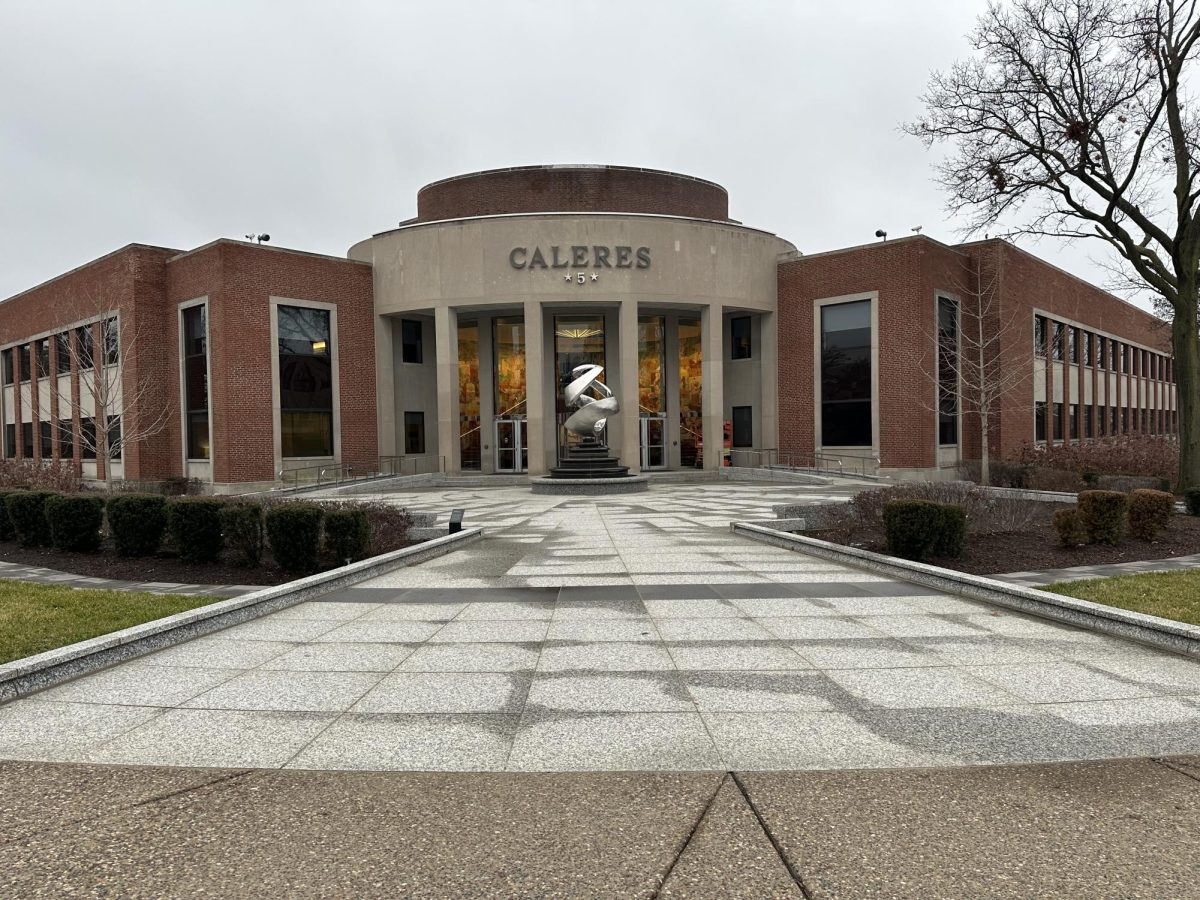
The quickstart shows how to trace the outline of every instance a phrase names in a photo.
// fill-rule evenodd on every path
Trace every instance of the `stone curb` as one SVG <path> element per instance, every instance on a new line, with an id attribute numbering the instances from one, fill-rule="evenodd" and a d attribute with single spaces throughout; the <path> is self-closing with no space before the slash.
<path id="1" fill-rule="evenodd" d="M 969 574 L 780 531 L 760 524 L 734 522 L 729 526 L 733 533 L 783 548 L 801 552 L 909 582 L 1095 631 L 1136 641 L 1200 659 L 1200 627 Z"/>
<path id="2" fill-rule="evenodd" d="M 0 665 L 0 704 L 101 669 L 272 613 L 312 598 L 400 568 L 441 556 L 481 539 L 483 528 L 474 527 L 449 535 L 283 584 L 269 587 Z"/>

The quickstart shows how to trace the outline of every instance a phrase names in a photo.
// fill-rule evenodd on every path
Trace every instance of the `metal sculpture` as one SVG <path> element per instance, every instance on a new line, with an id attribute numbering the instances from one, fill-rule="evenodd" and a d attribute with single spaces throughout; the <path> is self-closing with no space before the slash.
<path id="1" fill-rule="evenodd" d="M 603 370 L 602 366 L 591 364 L 576 366 L 572 371 L 573 379 L 564 390 L 564 397 L 567 408 L 575 407 L 575 411 L 565 422 L 566 429 L 572 433 L 585 437 L 592 435 L 598 438 L 603 431 L 607 417 L 619 412 L 620 407 L 610 388 L 598 379 Z M 600 396 L 591 396 L 587 391 L 593 391 Z"/>

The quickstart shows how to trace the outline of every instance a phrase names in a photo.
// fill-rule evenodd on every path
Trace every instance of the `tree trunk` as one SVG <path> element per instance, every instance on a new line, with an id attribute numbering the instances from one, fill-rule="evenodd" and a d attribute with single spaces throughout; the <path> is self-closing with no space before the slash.
<path id="1" fill-rule="evenodd" d="M 987 412 L 981 409 L 979 414 L 981 434 L 981 454 L 980 483 L 985 486 L 990 486 L 989 431 Z"/>
<path id="2" fill-rule="evenodd" d="M 1190 280 L 1180 284 L 1179 299 L 1172 325 L 1172 334 L 1179 427 L 1179 471 L 1176 489 L 1180 491 L 1200 486 L 1200 331 L 1197 320 L 1197 308 L 1200 282 Z"/>

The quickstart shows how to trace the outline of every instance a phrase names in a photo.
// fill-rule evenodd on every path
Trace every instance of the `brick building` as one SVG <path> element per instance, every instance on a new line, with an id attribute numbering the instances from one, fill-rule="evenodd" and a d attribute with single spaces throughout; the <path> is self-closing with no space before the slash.
<path id="1" fill-rule="evenodd" d="M 1170 434 L 1176 425 L 1168 330 L 1154 317 L 1000 240 L 947 246 L 922 235 L 807 256 L 780 238 L 729 218 L 727 192 L 709 181 L 652 170 L 594 166 L 537 166 L 475 173 L 430 184 L 417 194 L 417 216 L 353 246 L 345 259 L 223 239 L 189 251 L 132 244 L 0 303 L 2 453 L 7 458 L 68 460 L 90 479 L 194 477 L 221 491 L 276 484 L 282 473 L 350 465 L 358 470 L 544 473 L 564 447 L 562 388 L 577 365 L 598 364 L 622 411 L 607 422 L 607 442 L 634 471 L 785 461 L 944 477 L 981 453 L 972 387 L 951 363 L 984 333 L 990 372 L 1002 372 L 1010 388 L 991 414 L 990 445 L 994 459 L 1030 442 L 1088 440 L 1116 433 Z"/>

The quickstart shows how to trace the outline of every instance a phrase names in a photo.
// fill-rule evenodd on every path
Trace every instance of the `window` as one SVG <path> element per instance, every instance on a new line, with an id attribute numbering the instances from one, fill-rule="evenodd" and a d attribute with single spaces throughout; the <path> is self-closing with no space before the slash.
<path id="1" fill-rule="evenodd" d="M 334 455 L 333 416 L 331 313 L 326 310 L 280 305 L 278 309 L 278 337 L 281 451 L 284 458 L 329 457 Z"/>
<path id="2" fill-rule="evenodd" d="M 403 319 L 402 324 L 402 362 L 408 363 L 422 364 L 423 358 L 422 321 Z"/>
<path id="3" fill-rule="evenodd" d="M 958 380 L 958 310 L 956 301 L 946 298 L 938 298 L 938 383 L 939 445 L 954 445 L 958 443 L 958 415 L 959 411 Z"/>
<path id="4" fill-rule="evenodd" d="M 416 412 L 404 412 L 405 454 L 425 454 L 425 435 L 424 414 L 421 410 Z"/>
<path id="5" fill-rule="evenodd" d="M 0 352 L 0 365 L 2 365 L 3 375 L 3 385 L 9 385 L 14 382 L 13 353 L 13 348 L 8 348 Z"/>
<path id="6" fill-rule="evenodd" d="M 184 404 L 186 427 L 186 447 L 188 459 L 202 460 L 210 458 L 210 447 L 206 305 L 200 304 L 183 309 Z"/>
<path id="7" fill-rule="evenodd" d="M 40 453 L 42 458 L 49 458 L 53 456 L 52 424 L 48 421 L 39 421 Z"/>
<path id="8" fill-rule="evenodd" d="M 1080 331 L 1076 328 L 1072 327 L 1068 329 L 1069 353 L 1069 362 L 1074 364 L 1079 362 L 1080 356 Z"/>
<path id="9" fill-rule="evenodd" d="M 1087 405 L 1084 411 L 1085 415 L 1084 420 L 1084 435 L 1085 439 L 1090 439 L 1094 437 L 1095 431 L 1095 417 L 1096 407 L 1093 405 Z"/>
<path id="10" fill-rule="evenodd" d="M 752 358 L 751 327 L 751 318 L 747 316 L 730 319 L 731 335 L 731 358 L 735 360 Z"/>
<path id="11" fill-rule="evenodd" d="M 119 362 L 119 331 L 117 318 L 113 317 L 103 321 L 102 332 L 104 347 L 105 365 L 113 365 Z"/>
<path id="12" fill-rule="evenodd" d="M 17 352 L 19 368 L 19 377 L 21 382 L 29 381 L 31 376 L 30 353 L 30 348 L 28 344 L 22 344 L 17 347 Z"/>
<path id="13" fill-rule="evenodd" d="M 1046 320 L 1039 316 L 1034 316 L 1034 341 L 1035 355 L 1039 357 L 1046 357 Z"/>
<path id="14" fill-rule="evenodd" d="M 77 368 L 82 372 L 93 368 L 93 340 L 90 326 L 81 326 L 75 329 L 76 333 Z"/>
<path id="15" fill-rule="evenodd" d="M 70 332 L 61 332 L 56 335 L 56 373 L 61 375 L 70 372 L 71 366 L 71 347 Z"/>
<path id="16" fill-rule="evenodd" d="M 1078 440 L 1079 436 L 1078 417 L 1078 408 L 1077 404 L 1070 404 L 1068 407 L 1068 434 L 1071 440 Z"/>
<path id="17" fill-rule="evenodd" d="M 1083 362 L 1084 366 L 1093 366 L 1093 344 L 1094 336 L 1089 332 L 1083 332 L 1082 336 L 1083 348 Z"/>
<path id="18" fill-rule="evenodd" d="M 1059 361 L 1063 360 L 1064 346 L 1064 331 L 1065 327 L 1062 323 L 1056 322 L 1052 323 L 1051 353 L 1054 360 Z"/>
<path id="19" fill-rule="evenodd" d="M 73 421 L 70 419 L 59 419 L 58 424 L 59 448 L 59 455 L 62 460 L 72 459 L 74 455 L 74 446 Z"/>
<path id="20" fill-rule="evenodd" d="M 31 422 L 24 422 L 22 425 L 22 449 L 24 458 L 31 459 L 34 457 L 34 447 L 33 426 Z"/>
<path id="21" fill-rule="evenodd" d="M 1109 427 L 1108 432 L 1109 436 L 1118 434 L 1118 424 L 1119 420 L 1117 407 L 1110 407 Z"/>
<path id="22" fill-rule="evenodd" d="M 6 423 L 4 427 L 4 446 L 3 448 L 4 458 L 11 459 L 16 457 L 16 425 L 13 423 Z"/>
<path id="23" fill-rule="evenodd" d="M 821 355 L 821 419 L 822 445 L 835 447 L 872 446 L 872 417 L 871 300 L 863 300 L 823 306 L 820 311 Z"/>
<path id="24" fill-rule="evenodd" d="M 1053 437 L 1054 441 L 1062 441 L 1064 432 L 1064 420 L 1063 422 L 1064 406 L 1062 403 L 1057 402 L 1053 404 L 1052 413 Z"/>
<path id="25" fill-rule="evenodd" d="M 1121 355 L 1119 342 L 1114 339 L 1109 341 L 1110 351 L 1110 370 L 1114 372 L 1120 371 L 1120 364 L 1119 360 Z"/>
<path id="26" fill-rule="evenodd" d="M 107 416 L 107 432 L 106 436 L 108 453 L 109 460 L 121 460 L 123 448 L 122 443 L 121 416 Z"/>
<path id="27" fill-rule="evenodd" d="M 1097 336 L 1097 364 L 1100 369 L 1106 369 L 1107 365 L 1108 343 L 1106 337 Z"/>
<path id="28" fill-rule="evenodd" d="M 1034 413 L 1035 417 L 1035 441 L 1046 441 L 1046 405 L 1045 401 L 1036 401 Z"/>
<path id="29" fill-rule="evenodd" d="M 1121 434 L 1129 434 L 1129 407 L 1121 407 Z"/>
<path id="30" fill-rule="evenodd" d="M 50 343 L 49 338 L 43 338 L 35 343 L 36 355 L 37 374 L 39 379 L 48 377 L 50 370 L 50 352 L 49 354 Z"/>
<path id="31" fill-rule="evenodd" d="M 96 433 L 94 420 L 89 417 L 80 418 L 80 441 L 83 460 L 96 460 Z"/>
<path id="32" fill-rule="evenodd" d="M 751 406 L 737 406 L 732 408 L 732 447 L 742 447 L 753 447 L 753 410 Z"/>

